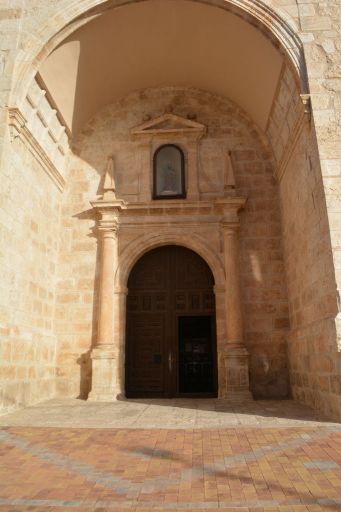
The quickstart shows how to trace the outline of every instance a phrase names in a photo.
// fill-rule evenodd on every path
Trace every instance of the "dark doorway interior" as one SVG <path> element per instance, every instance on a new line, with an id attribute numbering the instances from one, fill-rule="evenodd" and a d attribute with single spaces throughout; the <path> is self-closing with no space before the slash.
<path id="1" fill-rule="evenodd" d="M 214 361 L 212 337 L 212 316 L 185 316 L 179 318 L 179 333 L 178 337 L 179 343 L 179 394 L 188 393 L 193 394 L 214 392 Z"/>
<path id="2" fill-rule="evenodd" d="M 146 398 L 151 397 L 202 396 L 216 396 L 217 387 L 216 380 L 215 301 L 213 289 L 214 281 L 212 273 L 205 261 L 195 252 L 180 246 L 165 246 L 150 251 L 140 258 L 132 270 L 128 282 L 126 330 L 126 397 Z"/>

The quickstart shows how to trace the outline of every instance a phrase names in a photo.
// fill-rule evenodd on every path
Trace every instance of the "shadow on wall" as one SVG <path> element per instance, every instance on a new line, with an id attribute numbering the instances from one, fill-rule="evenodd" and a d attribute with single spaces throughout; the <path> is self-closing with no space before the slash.
<path id="1" fill-rule="evenodd" d="M 287 362 L 287 358 L 281 357 L 271 356 L 271 359 L 266 353 L 252 353 L 250 356 L 250 387 L 254 399 L 286 399 L 291 398 L 291 394 L 289 382 L 289 372 Z"/>
<path id="2" fill-rule="evenodd" d="M 92 369 L 91 352 L 96 343 L 97 335 L 98 311 L 98 298 L 99 290 L 96 284 L 98 281 L 97 277 L 100 269 L 100 252 L 98 246 L 97 247 L 95 270 L 93 277 L 93 294 L 91 327 L 91 344 L 89 349 L 78 357 L 77 362 L 79 366 L 79 374 L 80 378 L 79 383 L 79 394 L 77 398 L 84 400 L 86 400 L 91 390 L 92 374 Z M 79 220 L 95 220 L 94 209 L 89 209 L 72 216 Z M 95 226 L 89 231 L 88 237 L 97 239 L 96 227 Z"/>
<path id="3" fill-rule="evenodd" d="M 89 350 L 83 354 L 77 359 L 77 363 L 80 367 L 80 390 L 78 398 L 86 401 L 91 390 L 91 383 L 92 371 L 90 353 L 91 355 L 91 350 Z"/>

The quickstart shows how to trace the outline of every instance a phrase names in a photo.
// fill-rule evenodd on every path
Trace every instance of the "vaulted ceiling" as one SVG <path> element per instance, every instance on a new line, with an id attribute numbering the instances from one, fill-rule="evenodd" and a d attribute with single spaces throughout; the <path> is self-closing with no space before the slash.
<path id="1" fill-rule="evenodd" d="M 40 74 L 56 104 L 72 132 L 76 134 L 98 110 L 131 92 L 149 87 L 172 86 L 186 86 L 199 88 L 231 99 L 247 112 L 260 128 L 265 128 L 280 75 L 283 62 L 283 56 L 260 31 L 239 17 L 223 9 L 205 4 L 195 0 L 146 0 L 109 10 L 78 29 L 55 50 L 41 66 Z"/>

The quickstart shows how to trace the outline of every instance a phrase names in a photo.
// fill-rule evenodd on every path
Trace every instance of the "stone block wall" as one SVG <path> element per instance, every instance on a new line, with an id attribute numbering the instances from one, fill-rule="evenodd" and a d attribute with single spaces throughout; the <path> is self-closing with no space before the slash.
<path id="1" fill-rule="evenodd" d="M 240 232 L 241 248 L 241 278 L 244 311 L 245 339 L 250 355 L 250 375 L 251 389 L 255 398 L 286 398 L 291 395 L 288 379 L 287 336 L 289 328 L 289 318 L 281 235 L 281 224 L 277 181 L 273 175 L 273 164 L 269 152 L 259 148 L 257 152 L 236 150 L 236 183 L 239 190 L 248 197 L 245 210 L 241 215 L 241 228 Z"/>
<path id="2" fill-rule="evenodd" d="M 15 66 L 15 62 L 18 50 L 18 45 L 20 38 L 20 33 L 21 21 L 23 13 L 23 4 L 21 0 L 0 0 L 0 30 L 1 34 L 0 53 L 0 163 L 2 156 L 7 130 L 7 115 L 6 106 L 8 105 L 13 82 L 13 77 Z"/>
<path id="3" fill-rule="evenodd" d="M 285 66 L 269 120 L 267 132 L 276 160 L 276 176 L 280 182 L 281 214 L 283 229 L 283 243 L 287 281 L 291 331 L 288 339 L 290 378 L 293 397 L 314 407 L 335 418 L 340 417 L 339 379 L 340 359 L 337 330 L 338 299 L 336 280 L 338 276 L 337 264 L 334 271 L 333 258 L 337 260 L 337 248 L 339 241 L 339 215 L 338 164 L 334 152 L 321 170 L 316 137 L 316 125 L 327 119 L 333 136 L 334 131 L 331 127 L 334 114 L 329 111 L 319 114 L 311 110 L 310 101 L 305 94 L 300 98 L 299 86 L 289 67 Z M 312 95 L 313 103 L 326 107 L 333 99 L 332 95 L 327 96 L 321 92 L 316 96 Z M 306 5 L 301 11 L 315 13 L 314 7 Z M 333 48 L 326 43 L 330 53 Z"/>
<path id="4" fill-rule="evenodd" d="M 90 388 L 91 380 L 89 352 L 96 338 L 97 314 L 96 284 L 97 266 L 97 238 L 94 230 L 95 222 L 89 201 L 93 199 L 98 185 L 98 175 L 90 169 L 80 160 L 75 156 L 71 156 L 69 172 L 71 180 L 66 187 L 63 204 L 61 227 L 60 252 L 58 263 L 58 274 L 56 304 L 56 334 L 58 339 L 57 368 L 57 391 L 60 396 L 79 396 L 85 399 Z"/>
<path id="5" fill-rule="evenodd" d="M 117 104 L 107 107 L 92 119 L 74 143 L 67 188 L 64 201 L 56 319 L 58 342 L 58 390 L 61 395 L 80 393 L 82 397 L 87 393 L 90 377 L 88 354 L 96 333 L 96 238 L 93 229 L 95 223 L 89 202 L 101 193 L 108 156 L 114 153 L 117 196 L 133 202 L 138 200 L 138 174 L 141 167 L 139 143 L 132 140 L 129 130 L 141 123 L 146 115 L 154 117 L 163 113 L 168 105 L 172 105 L 174 113 L 184 117 L 195 114 L 198 122 L 207 126 L 208 132 L 200 144 L 200 164 L 199 185 L 202 200 L 221 197 L 224 185 L 224 171 L 226 151 L 231 150 L 235 169 L 236 193 L 248 197 L 247 206 L 241 216 L 241 258 L 245 338 L 251 356 L 251 377 L 252 389 L 258 398 L 283 398 L 289 395 L 286 340 L 288 325 L 288 314 L 281 242 L 280 213 L 277 185 L 273 175 L 273 163 L 271 153 L 264 145 L 256 129 L 246 115 L 230 102 L 195 89 L 166 88 L 147 90 L 130 95 Z M 121 253 L 131 240 L 119 234 L 119 249 Z M 211 240 L 216 240 L 218 256 L 222 258 L 222 249 L 218 233 Z M 151 230 L 146 219 L 145 230 Z"/>
<path id="6" fill-rule="evenodd" d="M 332 261 L 332 252 L 325 198 L 313 127 L 306 121 L 280 183 L 280 191 L 283 231 L 283 237 L 291 329 L 288 340 L 291 383 L 294 398 L 306 403 L 335 418 L 340 416 L 340 401 L 338 385 L 339 359 L 334 320 L 337 313 L 335 277 Z"/>
<path id="7" fill-rule="evenodd" d="M 298 84 L 292 69 L 284 63 L 275 98 L 273 102 L 266 130 L 267 135 L 277 161 L 279 166 L 286 153 L 286 149 L 293 134 L 293 130 L 301 108 L 301 103 Z"/>
<path id="8" fill-rule="evenodd" d="M 2 166 L 0 216 L 1 262 L 0 271 L 1 290 L 0 297 L 0 411 L 4 412 L 53 397 L 55 393 L 55 364 L 57 339 L 54 333 L 55 284 L 59 246 L 59 229 L 61 192 L 19 137 L 8 143 L 6 150 L 6 163 Z"/>
<path id="9" fill-rule="evenodd" d="M 300 96 L 300 88 L 297 76 L 295 76 L 293 69 L 287 64 L 283 64 L 281 76 L 278 83 L 276 94 L 274 98 L 266 129 L 266 133 L 274 155 L 276 163 L 276 175 L 280 176 L 282 173 L 298 134 L 298 129 L 301 123 L 301 119 L 304 114 L 304 104 Z"/>
<path id="10" fill-rule="evenodd" d="M 323 193 L 320 194 L 325 196 L 326 208 L 322 213 L 327 216 L 325 223 L 329 225 L 323 227 L 323 238 L 326 243 L 326 250 L 330 248 L 328 237 L 331 242 L 332 257 L 326 262 L 328 277 L 331 281 L 327 304 L 330 316 L 325 329 L 321 334 L 323 340 L 320 344 L 320 354 L 323 346 L 329 346 L 329 356 L 326 362 L 322 359 L 324 378 L 319 380 L 319 385 L 313 380 L 314 388 L 318 387 L 319 391 L 317 400 L 325 402 L 320 406 L 337 412 L 337 418 L 341 417 L 340 390 L 340 315 L 341 256 L 341 226 L 340 222 L 341 206 L 340 180 L 341 176 L 341 19 L 340 1 L 336 0 L 329 0 L 325 2 L 314 0 L 307 5 L 299 4 L 299 13 L 311 96 L 313 125 L 316 136 L 315 149 L 318 153 L 319 164 L 321 169 Z M 316 400 L 314 391 L 310 391 L 311 403 Z M 325 377 L 329 367 L 331 372 L 330 379 Z M 327 392 L 330 396 L 327 407 L 325 404 Z M 329 230 L 329 235 L 325 234 L 325 230 Z M 320 392 L 321 386 L 324 392 Z M 329 274 L 334 274 L 332 278 Z"/>

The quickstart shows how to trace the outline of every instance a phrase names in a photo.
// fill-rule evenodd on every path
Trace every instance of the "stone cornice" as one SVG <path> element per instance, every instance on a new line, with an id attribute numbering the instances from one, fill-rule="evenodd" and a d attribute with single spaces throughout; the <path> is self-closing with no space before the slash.
<path id="1" fill-rule="evenodd" d="M 90 202 L 93 208 L 98 212 L 102 214 L 107 214 L 111 212 L 118 212 L 127 208 L 127 204 L 124 200 L 118 199 L 115 197 L 111 197 L 107 193 L 102 199 L 98 199 Z"/>
<path id="2" fill-rule="evenodd" d="M 225 211 L 237 211 L 237 213 L 240 209 L 244 208 L 248 198 L 244 197 L 232 196 L 230 197 L 220 198 L 215 200 L 214 203 L 217 206 L 219 206 L 225 209 Z"/>
<path id="3" fill-rule="evenodd" d="M 65 184 L 65 180 L 32 133 L 27 127 L 27 121 L 18 107 L 7 107 L 8 117 L 8 121 L 10 132 L 11 141 L 13 142 L 16 138 L 20 138 L 23 143 L 30 151 L 39 163 L 43 169 L 60 191 L 63 191 Z"/>
<path id="4" fill-rule="evenodd" d="M 191 200 L 185 199 L 171 200 L 161 200 L 146 202 L 129 203 L 126 208 L 127 210 L 126 215 L 146 215 L 165 214 L 173 216 L 182 215 L 189 215 L 193 214 L 200 215 L 223 215 L 231 213 L 237 214 L 245 205 L 247 199 L 243 197 L 231 197 L 229 198 L 220 198 L 213 200 Z"/>
<path id="5" fill-rule="evenodd" d="M 237 232 L 239 231 L 240 227 L 239 222 L 230 222 L 228 219 L 224 218 L 221 223 L 221 228 L 224 234 L 229 235 L 233 235 Z"/>
<path id="6" fill-rule="evenodd" d="M 110 233 L 115 236 L 117 232 L 119 223 L 120 211 L 126 209 L 126 202 L 123 200 L 117 199 L 115 193 L 111 191 L 107 191 L 101 199 L 96 200 L 90 202 L 97 215 L 97 226 L 98 232 L 104 235 Z"/>
<path id="7" fill-rule="evenodd" d="M 220 198 L 211 201 L 171 200 L 162 200 L 146 202 L 127 203 L 118 199 L 113 200 L 99 199 L 90 203 L 99 215 L 101 220 L 99 222 L 108 227 L 117 223 L 122 225 L 139 226 L 148 216 L 148 225 L 163 226 L 171 221 L 173 225 L 184 227 L 196 224 L 223 223 L 227 226 L 234 226 L 239 224 L 238 212 L 245 206 L 246 198 L 242 197 L 231 197 L 229 198 Z"/>
<path id="8" fill-rule="evenodd" d="M 127 210 L 128 212 L 137 211 L 141 212 L 146 211 L 151 211 L 155 210 L 160 211 L 160 209 L 170 211 L 194 209 L 198 211 L 203 210 L 207 210 L 207 208 L 213 208 L 217 211 L 235 211 L 237 212 L 245 206 L 247 199 L 246 197 L 240 197 L 234 196 L 226 198 L 219 198 L 211 200 L 198 200 L 192 201 L 187 199 L 161 200 L 163 199 L 144 202 L 132 202 L 128 203 L 124 200 L 115 198 L 114 200 L 106 197 L 89 202 L 96 210 Z"/>

